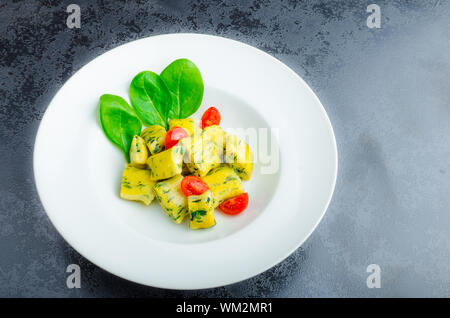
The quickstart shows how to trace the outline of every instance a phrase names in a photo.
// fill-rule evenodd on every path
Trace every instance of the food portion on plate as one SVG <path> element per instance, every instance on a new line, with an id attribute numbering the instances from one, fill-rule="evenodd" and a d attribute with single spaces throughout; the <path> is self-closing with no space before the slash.
<path id="1" fill-rule="evenodd" d="M 204 86 L 200 71 L 194 63 L 187 59 L 178 59 L 165 68 L 160 75 L 150 71 L 143 71 L 136 75 L 131 82 L 129 93 L 131 106 L 120 96 L 106 94 L 101 96 L 99 107 L 101 126 L 108 139 L 122 150 L 127 161 L 121 182 L 120 197 L 127 200 L 138 201 L 148 206 L 156 198 L 163 210 L 172 221 L 178 224 L 188 217 L 190 229 L 204 229 L 216 225 L 214 214 L 216 207 L 225 214 L 236 215 L 245 210 L 248 205 L 249 199 L 242 182 L 249 180 L 252 174 L 254 157 L 249 145 L 237 136 L 226 133 L 220 126 L 221 116 L 218 108 L 210 107 L 203 113 L 200 124 L 193 118 L 189 117 L 197 111 L 203 99 Z"/>

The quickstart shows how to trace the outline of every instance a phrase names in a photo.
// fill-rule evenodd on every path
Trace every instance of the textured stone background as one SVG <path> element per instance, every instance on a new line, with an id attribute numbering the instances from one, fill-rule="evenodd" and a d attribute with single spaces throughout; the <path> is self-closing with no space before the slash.
<path id="1" fill-rule="evenodd" d="M 450 296 L 450 104 L 450 3 L 446 1 L 400 0 L 256 1 L 55 1 L 1 1 L 0 9 L 0 296 L 61 296 L 65 297 L 146 296 L 268 296 L 281 297 L 344 296 Z M 325 218 L 304 245 L 279 265 L 256 277 L 240 283 L 215 289 L 187 292 L 156 289 L 134 284 L 107 273 L 83 258 L 62 239 L 48 220 L 37 195 L 33 178 L 32 157 L 35 134 L 45 109 L 56 92 L 71 75 L 99 54 L 124 43 L 143 37 L 174 32 L 194 32 L 218 35 L 239 40 L 262 49 L 283 61 L 307 81 L 322 101 L 334 126 L 339 150 L 339 174 L 335 194 Z M 67 290 L 65 267 L 72 263 L 80 264 L 82 271 L 82 289 Z M 67 29 L 65 22 L 67 5 L 74 2 L 81 6 L 82 29 Z M 374 1 L 382 9 L 382 29 L 369 29 L 366 25 L 366 7 Z M 366 266 L 372 263 L 380 264 L 383 284 L 380 289 L 367 289 L 366 284 Z"/>

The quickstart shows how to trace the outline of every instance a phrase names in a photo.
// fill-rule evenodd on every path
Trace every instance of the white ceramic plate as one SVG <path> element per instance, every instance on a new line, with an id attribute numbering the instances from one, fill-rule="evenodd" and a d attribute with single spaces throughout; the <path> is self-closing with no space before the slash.
<path id="1" fill-rule="evenodd" d="M 305 82 L 284 64 L 260 50 L 239 42 L 214 36 L 191 34 L 172 34 L 151 37 L 132 42 L 114 49 L 96 58 L 72 76 L 56 95 L 48 107 L 39 128 L 34 148 L 34 170 L 37 189 L 47 214 L 61 235 L 81 254 L 95 264 L 120 277 L 146 285 L 176 289 L 194 289 L 215 287 L 240 281 L 265 271 L 284 259 L 302 244 L 313 231 L 326 211 L 334 189 L 337 171 L 337 151 L 332 127 L 323 106 Z M 172 223 L 156 202 L 148 206 L 120 199 L 118 195 L 124 160 L 120 150 L 112 145 L 104 135 L 97 120 L 97 108 L 99 96 L 105 93 L 117 94 L 128 100 L 128 90 L 131 79 L 141 70 L 151 70 L 158 73 L 173 60 L 181 57 L 193 60 L 201 71 L 205 85 L 205 95 L 197 116 L 210 106 L 215 105 L 222 113 L 222 127 L 259 128 L 274 128 L 272 137 L 279 149 L 279 168 L 268 174 L 262 172 L 267 163 L 256 162 L 253 178 L 244 185 L 250 197 L 249 208 L 240 215 L 232 217 L 216 212 L 217 225 L 211 229 L 195 231 L 189 229 L 186 223 L 179 225 Z"/>

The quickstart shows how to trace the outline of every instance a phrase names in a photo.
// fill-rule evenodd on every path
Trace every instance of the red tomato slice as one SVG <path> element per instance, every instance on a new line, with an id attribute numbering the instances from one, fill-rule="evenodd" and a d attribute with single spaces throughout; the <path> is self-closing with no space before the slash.
<path id="1" fill-rule="evenodd" d="M 221 118 L 221 116 L 218 110 L 214 107 L 209 107 L 204 113 L 201 119 L 202 121 L 202 129 L 204 129 L 206 127 L 213 125 L 219 125 Z"/>
<path id="2" fill-rule="evenodd" d="M 183 193 L 186 197 L 192 195 L 199 195 L 203 193 L 208 190 L 209 190 L 209 187 L 206 182 L 204 182 L 201 178 L 194 176 L 187 176 L 182 179 L 181 184 L 181 189 Z"/>
<path id="3" fill-rule="evenodd" d="M 245 210 L 248 205 L 249 199 L 248 193 L 244 193 L 240 195 L 229 199 L 221 203 L 218 207 L 223 213 L 231 215 L 235 215 L 240 213 Z"/>
<path id="4" fill-rule="evenodd" d="M 180 127 L 175 127 L 173 128 L 167 132 L 165 139 L 165 150 L 169 149 L 177 144 L 179 140 L 183 138 L 188 137 L 188 134 L 185 129 L 184 129 Z"/>

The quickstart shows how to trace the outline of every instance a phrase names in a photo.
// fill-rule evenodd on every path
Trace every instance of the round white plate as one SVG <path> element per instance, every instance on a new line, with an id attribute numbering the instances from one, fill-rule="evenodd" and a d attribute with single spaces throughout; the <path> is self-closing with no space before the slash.
<path id="1" fill-rule="evenodd" d="M 302 244 L 313 231 L 326 211 L 334 189 L 337 171 L 337 155 L 336 144 L 331 124 L 321 103 L 305 82 L 284 64 L 260 50 L 239 42 L 214 36 L 194 34 L 171 34 L 151 37 L 125 44 L 96 58 L 73 75 L 54 97 L 46 111 L 39 128 L 34 149 L 34 170 L 37 189 L 46 212 L 59 233 L 82 255 L 100 267 L 120 277 L 146 285 L 176 289 L 190 289 L 209 288 L 237 282 L 261 273 L 284 259 Z M 264 155 L 264 147 L 250 142 L 258 158 L 252 179 L 244 184 L 250 198 L 249 208 L 240 215 L 231 217 L 216 211 L 217 226 L 207 230 L 190 231 L 187 222 L 180 225 L 174 224 L 164 213 L 155 201 L 149 206 L 119 199 L 120 181 L 125 162 L 120 150 L 111 144 L 104 135 L 97 119 L 98 98 L 105 93 L 120 95 L 128 101 L 128 90 L 131 79 L 140 71 L 149 70 L 159 73 L 176 58 L 187 58 L 195 62 L 201 71 L 205 85 L 205 95 L 197 117 L 209 106 L 216 106 L 222 115 L 221 127 L 258 129 L 259 140 L 265 140 L 261 136 L 270 129 L 274 144 L 270 149 L 280 149 L 268 159 Z"/>

